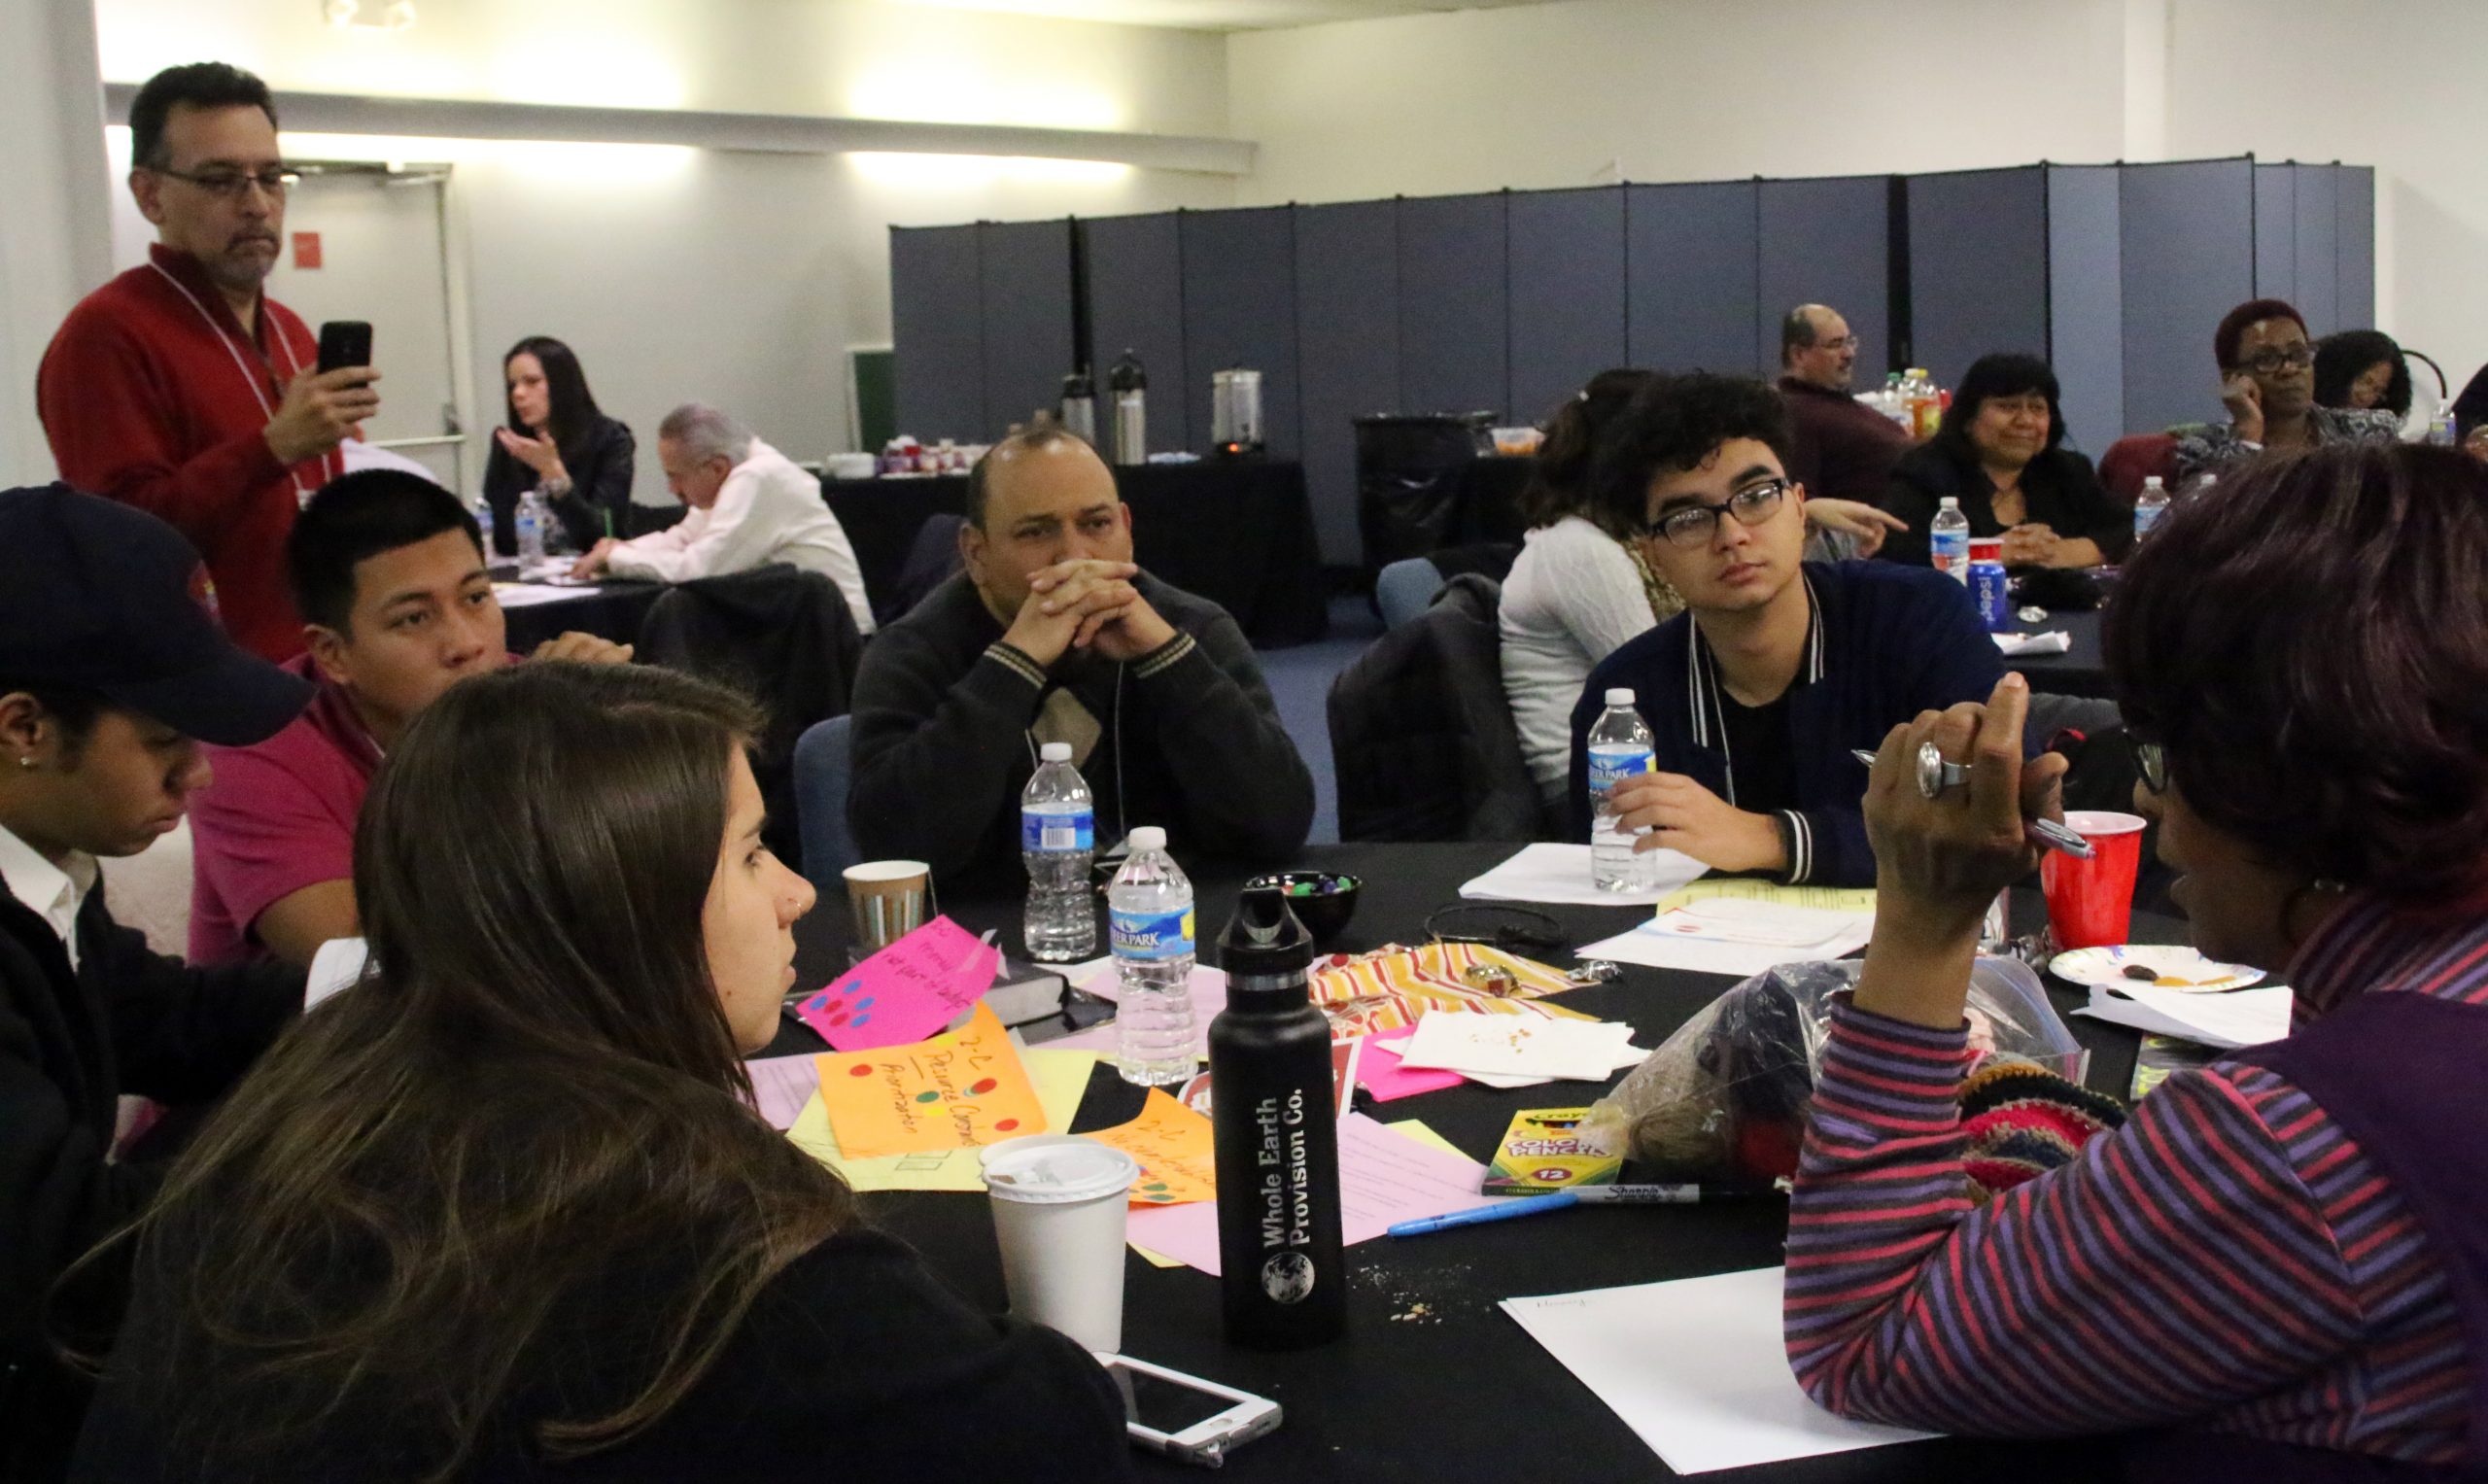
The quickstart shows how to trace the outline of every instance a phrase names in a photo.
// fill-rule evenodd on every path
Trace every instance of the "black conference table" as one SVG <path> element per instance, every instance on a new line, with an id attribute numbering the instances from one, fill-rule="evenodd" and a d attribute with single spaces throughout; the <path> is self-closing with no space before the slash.
<path id="1" fill-rule="evenodd" d="M 668 586 L 660 582 L 611 578 L 566 591 L 561 598 L 503 608 L 508 649 L 526 655 L 541 642 L 567 632 L 586 632 L 619 644 L 636 644 L 648 610 Z M 495 571 L 496 580 L 515 581 L 515 569 Z"/>
<path id="2" fill-rule="evenodd" d="M 1118 491 L 1132 512 L 1136 562 L 1169 584 L 1217 603 L 1233 616 L 1256 647 L 1280 648 L 1320 638 L 1328 628 L 1327 593 L 1302 466 L 1291 462 L 1256 459 L 1116 467 Z M 919 529 L 930 515 L 965 512 L 965 475 L 823 481 L 823 494 L 855 552 L 868 592 L 879 602 L 893 589 Z"/>
<path id="3" fill-rule="evenodd" d="M 1222 1340 L 1218 1281 L 1189 1267 L 1161 1269 L 1128 1257 L 1123 1347 L 1128 1354 L 1269 1397 L 1286 1410 L 1282 1428 L 1233 1454 L 1224 1473 L 1240 1480 L 1511 1484 L 1539 1480 L 1604 1484 L 1674 1477 L 1650 1449 L 1497 1305 L 1503 1298 L 1644 1283 L 1777 1265 L 1783 1260 L 1784 1199 L 1679 1208 L 1586 1208 L 1399 1242 L 1386 1238 L 1349 1248 L 1350 1320 L 1344 1338 L 1316 1350 L 1271 1353 L 1232 1348 Z M 1517 846 L 1463 844 L 1308 846 L 1300 864 L 1349 872 L 1365 881 L 1356 917 L 1330 949 L 1352 950 L 1421 940 L 1424 918 Z M 1814 1482 L 2102 1478 L 2098 1445 L 1941 1439 L 1736 1470 L 1723 1480 Z M 917 1248 L 958 1292 L 997 1312 L 1008 1306 L 986 1199 L 967 1193 L 895 1192 L 863 1196 L 868 1218 Z M 1503 1091 L 1470 1085 L 1362 1108 L 1385 1122 L 1418 1118 L 1474 1158 L 1490 1156 L 1514 1110 L 1592 1099 L 1581 1085 Z M 1636 1044 L 1652 1047 L 1734 982 L 1717 976 L 1626 966 L 1622 980 L 1563 994 L 1561 1004 L 1636 1025 Z M 799 983 L 816 985 L 847 967 L 850 931 L 845 902 L 829 898 L 797 925 Z M 2067 1023 L 2091 1053 L 2090 1085 L 2122 1097 L 2130 1081 L 2138 1038 L 2125 1029 L 2068 1015 Z M 1138 1115 L 1143 1093 L 1099 1064 L 1072 1130 L 1106 1128 Z M 1231 912 L 1243 875 L 1213 872 L 1194 877 L 1200 942 L 1212 944 Z M 1647 909 L 1546 907 L 1579 945 L 1629 928 Z M 1019 903 L 946 901 L 950 916 L 975 931 L 999 928 L 1006 947 L 1019 953 Z M 782 1055 L 825 1048 L 790 1017 L 770 1053 Z M 2137 938 L 2180 942 L 2184 924 L 2136 914 Z M 2034 888 L 2016 893 L 2016 932 L 2034 928 L 2041 911 Z M 1195 1469 L 1138 1454 L 1145 1478 L 1189 1479 Z M 2050 982 L 2059 1011 L 2084 1003 L 2081 992 Z M 1652 1345 L 1699 1345 L 1699 1334 L 1652 1334 Z"/>
<path id="4" fill-rule="evenodd" d="M 2061 631 L 2067 633 L 2071 646 L 2065 654 L 2006 657 L 2005 666 L 2022 673 L 2036 692 L 2107 700 L 2111 694 L 2101 647 L 2101 610 L 2083 611 L 2054 611 L 2042 622 L 2016 625 L 2017 631 L 2031 633 Z"/>

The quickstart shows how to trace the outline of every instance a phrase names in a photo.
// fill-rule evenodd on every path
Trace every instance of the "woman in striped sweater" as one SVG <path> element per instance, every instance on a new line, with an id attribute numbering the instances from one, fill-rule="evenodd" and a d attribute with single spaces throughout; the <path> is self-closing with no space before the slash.
<path id="1" fill-rule="evenodd" d="M 2144 763 L 2141 802 L 2161 818 L 2160 855 L 2187 876 L 2175 890 L 2206 953 L 2285 973 L 2296 993 L 2293 1036 L 2170 1079 L 2073 1164 L 1976 1207 L 1965 1197 L 1955 1091 L 1965 1058 L 1961 1005 L 1984 905 L 2033 866 L 2020 819 L 2053 805 L 2056 761 L 2020 762 L 2026 689 L 2009 675 L 1989 700 L 1896 728 L 1876 764 L 1865 805 L 1883 903 L 1859 989 L 1835 1018 L 1791 1211 L 1784 1329 L 1792 1364 L 1812 1396 L 1842 1413 L 1987 1436 L 2119 1433 L 2136 1478 L 2471 1478 L 2488 1454 L 2488 1146 L 2471 1118 L 2488 1053 L 2488 474 L 2451 452 L 2390 446 L 2334 448 L 2264 464 L 2171 514 L 2131 563 L 2108 627 L 2108 661 Z M 1968 786 L 1924 799 L 1909 766 L 1923 741 L 1973 766 Z"/>

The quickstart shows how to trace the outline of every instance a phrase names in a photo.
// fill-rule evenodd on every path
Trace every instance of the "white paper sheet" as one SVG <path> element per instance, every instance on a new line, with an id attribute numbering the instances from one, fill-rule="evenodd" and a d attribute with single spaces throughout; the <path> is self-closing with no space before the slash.
<path id="1" fill-rule="evenodd" d="M 306 1011 L 362 979 L 367 960 L 366 939 L 357 936 L 328 940 L 318 948 L 308 972 L 304 1007 Z"/>
<path id="2" fill-rule="evenodd" d="M 1708 867 L 1689 856 L 1665 848 L 1645 855 L 1656 875 L 1650 888 L 1630 892 L 1605 892 L 1592 886 L 1592 849 L 1588 845 L 1540 843 L 1525 846 L 1518 853 L 1463 885 L 1459 895 L 1469 900 L 1503 900 L 1561 905 L 1614 906 L 1647 906 L 1706 874 Z"/>
<path id="3" fill-rule="evenodd" d="M 1506 1300 L 1501 1306 L 1623 1420 L 1676 1473 L 1690 1474 L 1916 1440 L 1935 1434 L 1842 1419 L 1816 1405 L 1797 1385 L 1783 1349 L 1781 1319 L 1782 1268 L 1773 1268 L 1688 1280 Z"/>
<path id="4" fill-rule="evenodd" d="M 1989 635 L 2004 656 L 2048 655 L 2068 653 L 2071 646 L 2071 637 L 2067 631 L 2049 631 L 2035 634 L 1996 633 Z"/>
<path id="5" fill-rule="evenodd" d="M 2136 984 L 2111 991 L 2105 987 L 2092 987 L 2089 1004 L 2074 1013 L 2152 1033 L 2164 1034 L 2226 1051 L 2280 1040 L 2289 1034 L 2294 992 L 2286 985 L 2266 986 L 2209 994 L 2163 990 Z"/>
<path id="6" fill-rule="evenodd" d="M 1582 959 L 1603 958 L 1665 969 L 1678 969 L 1743 978 L 1761 973 L 1779 964 L 1837 959 L 1864 946 L 1872 935 L 1872 917 L 1852 917 L 1849 926 L 1828 939 L 1811 945 L 1743 942 L 1677 936 L 1657 929 L 1657 918 L 1629 932 L 1580 948 L 1576 953 Z"/>
<path id="7" fill-rule="evenodd" d="M 584 596 L 584 591 L 577 587 L 560 587 L 532 583 L 497 582 L 493 587 L 500 607 L 507 609 L 571 601 Z"/>
<path id="8" fill-rule="evenodd" d="M 1602 1081 L 1612 1071 L 1633 1031 L 1627 1023 L 1437 1012 L 1423 1016 L 1413 1035 L 1399 1049 L 1403 1067 L 1451 1070 L 1467 1075 L 1491 1074 L 1508 1077 Z"/>

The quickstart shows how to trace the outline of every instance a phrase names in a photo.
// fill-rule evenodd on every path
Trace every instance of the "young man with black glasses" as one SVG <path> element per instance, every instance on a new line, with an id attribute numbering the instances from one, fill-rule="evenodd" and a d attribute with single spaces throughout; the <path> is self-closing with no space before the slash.
<path id="1" fill-rule="evenodd" d="M 299 317 L 262 293 L 279 255 L 291 176 L 279 155 L 274 104 L 260 79 L 224 63 L 193 63 L 167 69 L 144 84 L 131 105 L 131 196 L 159 236 L 147 261 L 93 291 L 68 315 L 47 352 L 38 374 L 38 410 L 62 477 L 76 488 L 138 506 L 175 526 L 206 558 L 229 631 L 246 647 L 280 662 L 301 651 L 300 622 L 288 599 L 281 559 L 298 504 L 344 469 L 338 447 L 379 405 L 368 366 L 317 370 L 318 344 Z"/>
<path id="2" fill-rule="evenodd" d="M 1805 490 L 1786 476 L 1789 422 L 1780 395 L 1753 380 L 1696 374 L 1658 378 L 1637 397 L 1596 456 L 1591 497 L 1686 601 L 1686 611 L 1622 646 L 1593 671 L 1572 719 L 1571 811 L 1576 839 L 1590 829 L 1585 743 L 1610 687 L 1629 687 L 1655 739 L 1656 772 L 1617 786 L 1614 802 L 1627 828 L 1645 832 L 1641 848 L 1674 847 L 1724 873 L 1763 873 L 1792 883 L 1872 885 L 1876 870 L 1859 809 L 1868 772 L 1850 751 L 1878 748 L 1890 728 L 1924 711 L 1987 697 L 2003 670 L 1965 587 L 1943 572 L 1873 562 L 1803 563 Z"/>

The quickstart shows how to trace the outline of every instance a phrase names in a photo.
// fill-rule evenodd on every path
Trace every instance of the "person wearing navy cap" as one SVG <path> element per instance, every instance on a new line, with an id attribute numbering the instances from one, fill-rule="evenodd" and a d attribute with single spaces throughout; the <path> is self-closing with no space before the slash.
<path id="1" fill-rule="evenodd" d="M 199 743 L 256 743 L 291 722 L 312 698 L 313 686 L 234 645 L 217 615 L 214 588 L 197 552 L 166 523 L 133 508 L 56 486 L 0 491 L 0 545 L 10 571 L 0 586 L 0 1479 L 38 1480 L 62 1476 L 86 1403 L 86 1381 L 56 1357 L 55 1338 L 100 1350 L 118 1320 L 116 1285 L 108 1276 L 53 1287 L 79 1256 L 140 1210 L 158 1181 L 149 1163 L 112 1160 L 118 1099 L 125 1091 L 175 1104 L 205 1102 L 225 1090 L 302 1008 L 303 972 L 276 965 L 199 971 L 149 950 L 141 934 L 112 921 L 95 857 L 133 855 L 175 827 L 211 774 Z"/>

